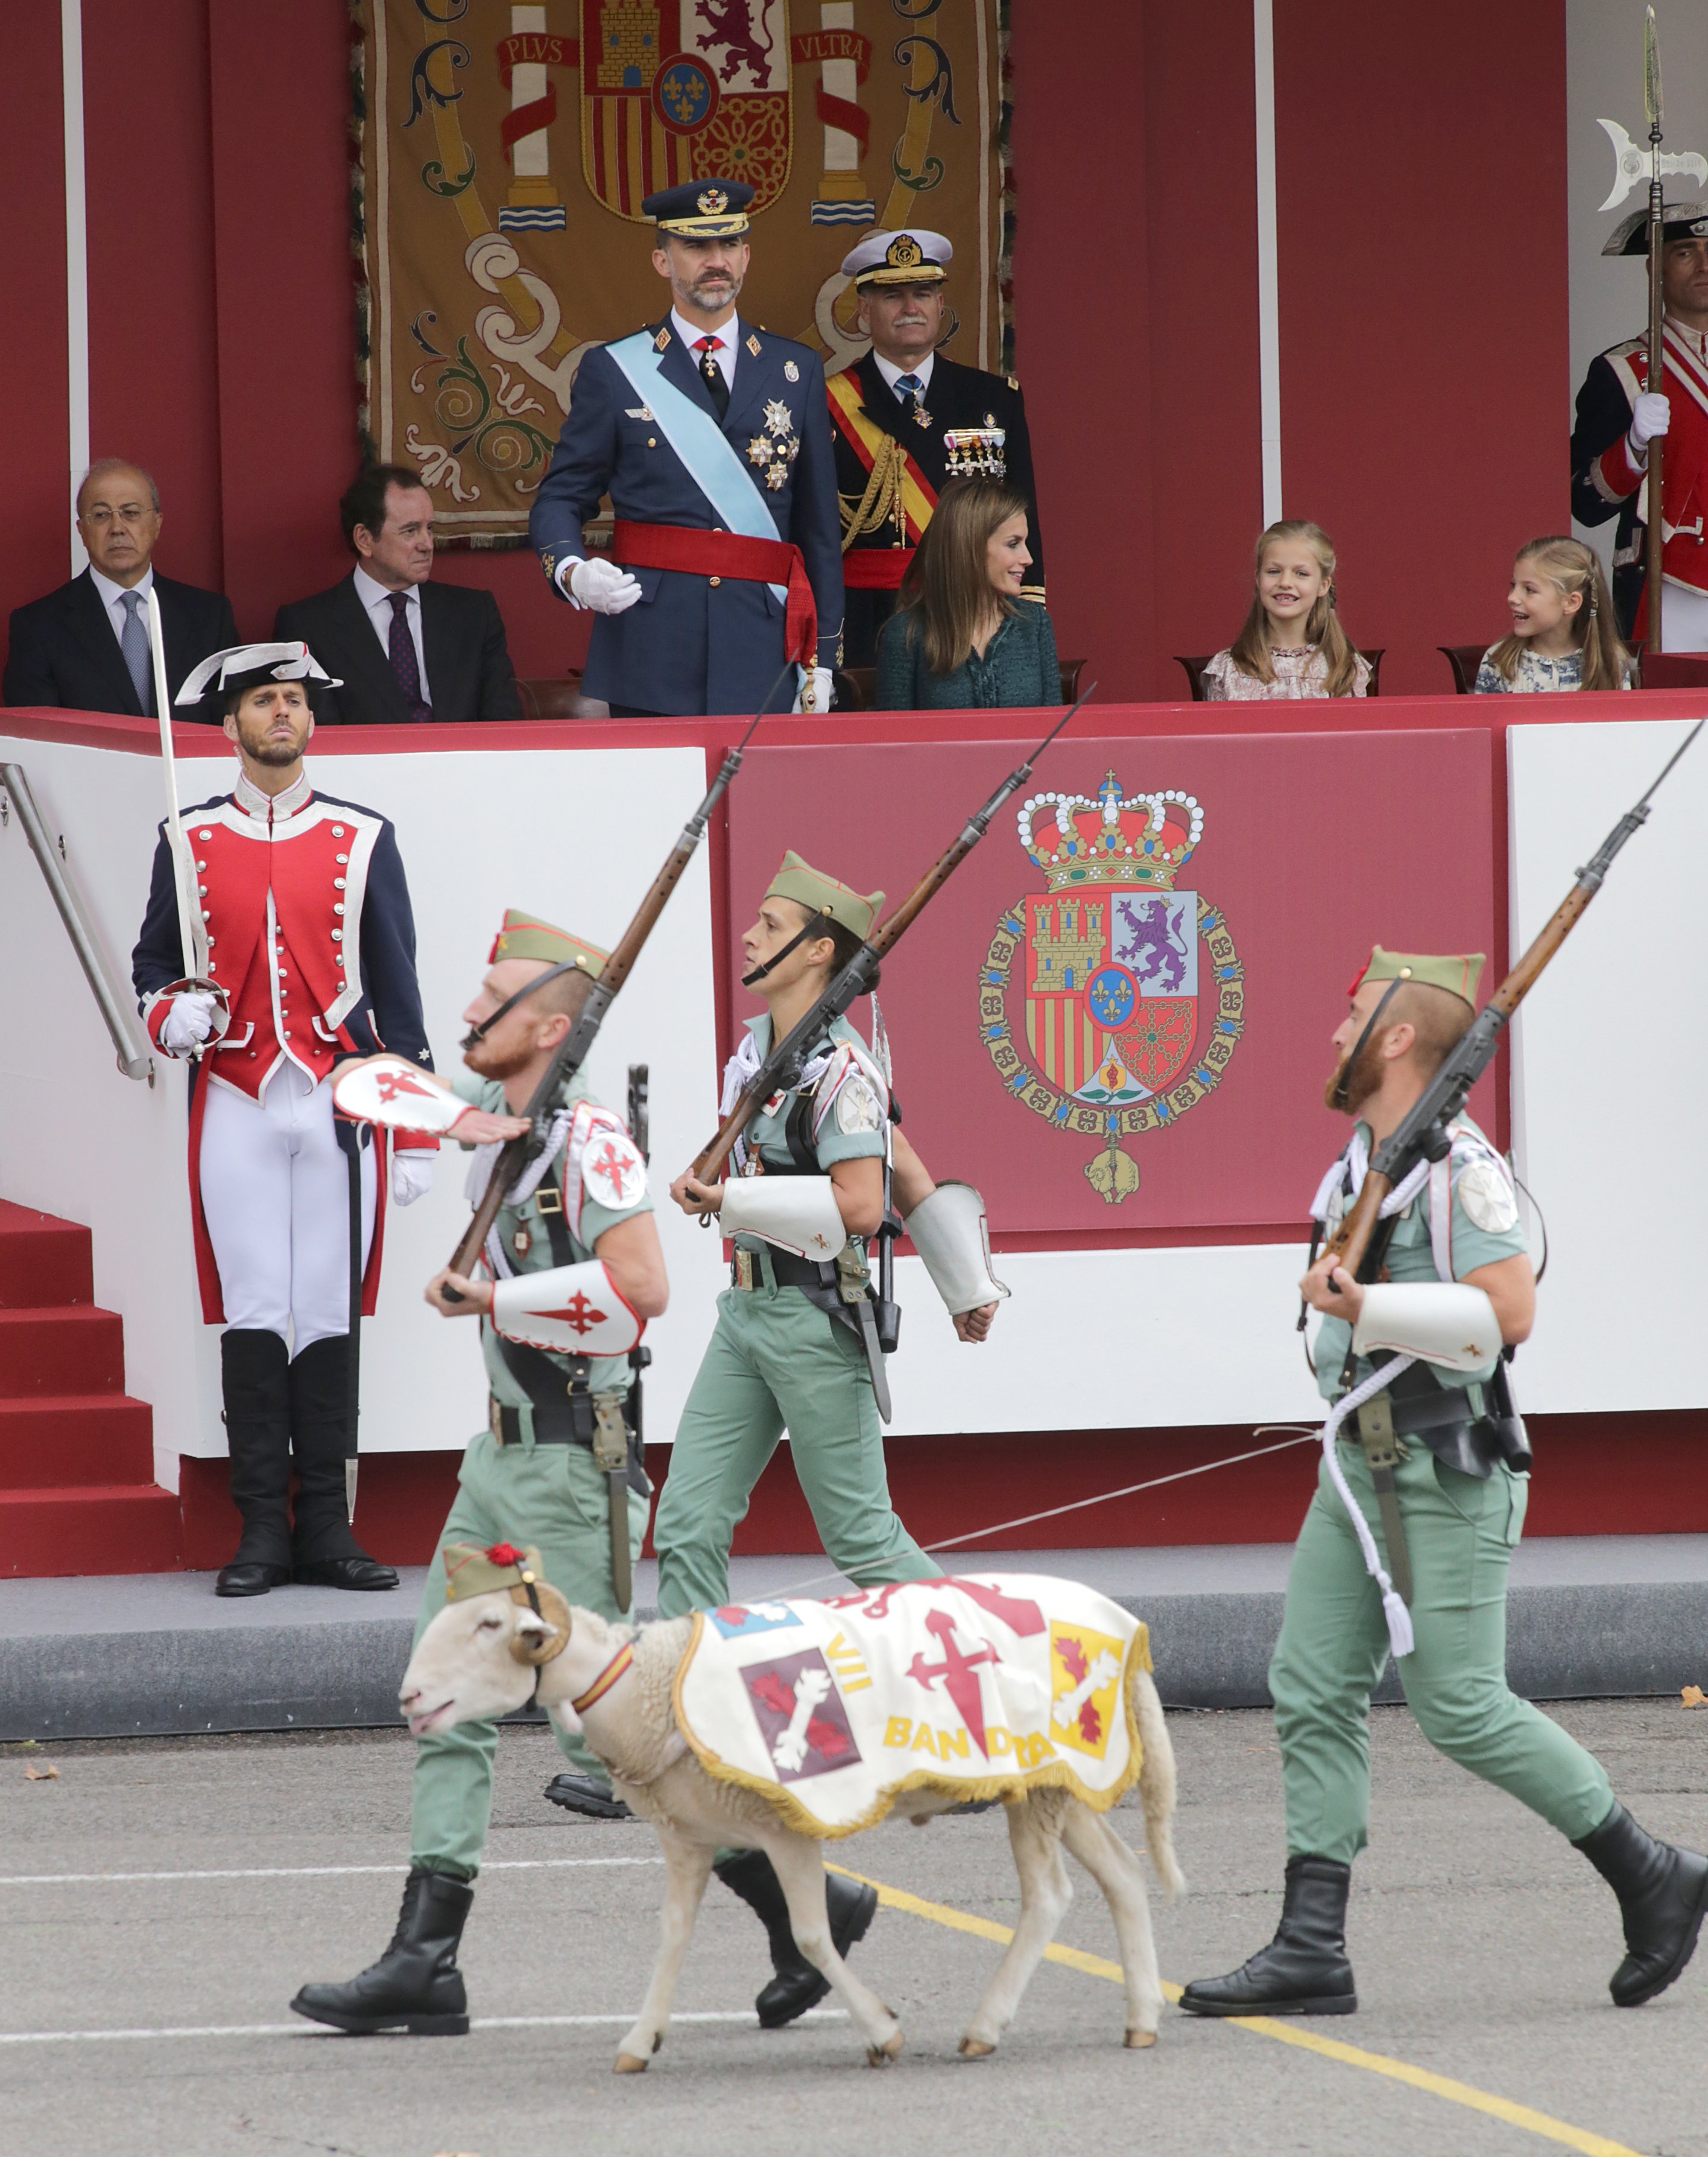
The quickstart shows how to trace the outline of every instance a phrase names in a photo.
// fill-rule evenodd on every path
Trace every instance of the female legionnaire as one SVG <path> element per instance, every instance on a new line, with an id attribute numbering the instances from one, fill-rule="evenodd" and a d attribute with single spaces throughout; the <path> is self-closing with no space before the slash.
<path id="1" fill-rule="evenodd" d="M 148 906 L 133 958 L 133 981 L 152 1040 L 165 1055 L 193 1058 L 189 1184 L 204 1319 L 227 1326 L 220 1346 L 232 1496 L 244 1521 L 241 1541 L 215 1586 L 221 1596 L 254 1596 L 294 1580 L 357 1590 L 394 1588 L 398 1575 L 363 1552 L 349 1528 L 346 1475 L 350 1394 L 352 1156 L 335 1128 L 331 1078 L 341 1061 L 386 1048 L 430 1070 L 416 976 L 413 914 L 393 826 L 377 812 L 314 790 L 302 765 L 322 672 L 301 642 L 241 646 L 213 655 L 185 679 L 178 704 L 205 703 L 237 749 L 240 769 L 234 790 L 183 812 L 181 824 L 198 883 L 190 919 L 197 978 L 186 980 L 172 859 L 164 826 L 156 851 Z M 406 1206 L 430 1187 L 436 1137 L 400 1131 L 390 1171 L 394 1201 Z M 361 1155 L 364 1311 L 372 1313 L 378 1274 L 375 1153 Z M 298 1484 L 293 1521 L 288 1487 L 294 1453 Z"/>
<path id="2" fill-rule="evenodd" d="M 1442 1752 L 1523 1801 L 1567 1837 L 1615 1889 L 1628 1950 L 1609 1985 L 1616 2005 L 1638 2006 L 1670 1985 L 1690 1960 L 1708 1902 L 1708 1860 L 1652 1839 L 1617 1803 L 1602 1765 L 1561 1727 L 1508 1689 L 1505 1671 L 1505 1572 L 1522 1530 L 1529 1478 L 1509 1465 L 1512 1424 L 1500 1422 L 1500 1351 L 1531 1331 L 1535 1284 L 1510 1171 L 1474 1123 L 1454 1124 L 1449 1158 L 1405 1177 L 1382 1207 L 1397 1221 L 1381 1283 L 1361 1286 L 1329 1254 L 1312 1265 L 1300 1285 L 1305 1301 L 1325 1315 L 1314 1351 L 1320 1390 L 1335 1402 L 1396 1353 L 1418 1359 L 1356 1409 L 1335 1448 L 1340 1474 L 1381 1549 L 1366 1552 L 1327 1460 L 1298 1543 L 1269 1680 L 1281 1750 L 1289 1850 L 1283 1914 L 1275 1938 L 1236 1973 L 1189 1985 L 1181 2004 L 1200 2015 L 1351 2014 L 1358 2003 L 1344 1934 L 1351 1861 L 1366 1842 L 1369 1806 L 1368 1701 L 1390 1652 L 1382 1588 L 1407 1605 L 1414 1645 L 1397 1660 L 1408 1704 L 1425 1734 Z M 1362 1182 L 1372 1147 L 1395 1130 L 1472 1020 L 1482 957 L 1413 957 L 1376 949 L 1353 985 L 1351 1009 L 1333 1037 L 1339 1067 L 1327 1090 L 1328 1104 L 1358 1119 L 1351 1142 L 1325 1177 L 1314 1212 L 1331 1234 Z"/>
<path id="3" fill-rule="evenodd" d="M 547 1151 L 525 1171 L 488 1239 L 482 1279 L 441 1272 L 427 1287 L 426 1300 L 447 1317 L 477 1316 L 491 1398 L 489 1427 L 471 1440 L 423 1598 L 416 1640 L 448 1599 L 444 1553 L 450 1544 L 536 1546 L 545 1576 L 571 1601 L 619 1622 L 630 1614 L 614 1587 L 613 1532 L 624 1534 L 629 1578 L 644 1539 L 651 1491 L 641 1465 L 630 1361 L 646 1320 L 664 1310 L 668 1290 L 642 1161 L 620 1116 L 593 1099 L 580 1073 L 563 1083 Z M 414 1779 L 411 1864 L 397 1932 L 382 1959 L 348 1983 L 305 1986 L 291 2004 L 303 2015 L 350 2031 L 459 2035 L 468 2028 L 466 1990 L 455 1959 L 490 1823 L 496 1725 L 476 1721 L 419 1738 Z M 528 1128 L 516 1111 L 529 1099 L 572 1022 L 572 973 L 598 975 L 608 955 L 551 924 L 509 911 L 480 991 L 466 1012 L 465 1068 L 431 1113 L 459 1143 L 480 1145 L 470 1179 L 471 1203 L 478 1203 L 499 1142 Z M 579 1810 L 620 1815 L 604 1765 L 554 1724 L 559 1743 L 575 1765 Z M 627 1509 L 612 1507 L 604 1459 L 626 1465 Z M 341 1106 L 359 1113 L 360 1073 L 341 1090 Z"/>
<path id="4" fill-rule="evenodd" d="M 685 1212 L 718 1219 L 736 1242 L 731 1286 L 719 1299 L 717 1326 L 682 1416 L 655 1526 L 661 1618 L 728 1604 L 730 1542 L 785 1425 L 795 1471 L 830 1557 L 862 1587 L 939 1577 L 942 1570 L 911 1538 L 891 1506 L 871 1359 L 877 1357 L 863 1246 L 884 1219 L 893 1115 L 887 1066 L 846 1019 L 834 1020 L 805 1068 L 800 1087 L 769 1103 L 749 1125 L 729 1181 L 709 1187 L 685 1174 L 671 1188 Z M 767 1005 L 725 1071 L 726 1114 L 769 1049 L 801 1020 L 872 930 L 884 895 L 858 893 L 787 852 L 743 942 L 749 970 L 743 980 Z M 899 1130 L 893 1130 L 893 1200 L 964 1340 L 981 1342 L 1006 1290 L 990 1277 L 981 1201 L 965 1185 L 935 1186 Z M 754 1851 L 724 1853 L 715 1869 L 766 1923 L 777 1974 L 756 2002 L 762 2025 L 779 2027 L 823 1997 L 828 1985 L 795 1949 L 782 1894 L 768 1857 Z M 876 1908 L 876 1892 L 831 1874 L 826 1881 L 832 1932 L 840 1954 L 864 1934 Z"/>

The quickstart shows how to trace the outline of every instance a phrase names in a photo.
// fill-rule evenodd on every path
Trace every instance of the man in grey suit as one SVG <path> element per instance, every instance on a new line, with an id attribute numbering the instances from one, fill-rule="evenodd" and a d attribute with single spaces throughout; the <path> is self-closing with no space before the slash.
<path id="1" fill-rule="evenodd" d="M 324 692 L 319 724 L 519 721 L 522 716 L 499 610 L 490 592 L 430 581 L 435 556 L 434 502 L 416 473 L 401 466 L 374 465 L 363 470 L 339 504 L 345 538 L 358 559 L 352 574 L 328 590 L 279 608 L 275 634 L 280 641 L 302 641 L 342 687 Z"/>

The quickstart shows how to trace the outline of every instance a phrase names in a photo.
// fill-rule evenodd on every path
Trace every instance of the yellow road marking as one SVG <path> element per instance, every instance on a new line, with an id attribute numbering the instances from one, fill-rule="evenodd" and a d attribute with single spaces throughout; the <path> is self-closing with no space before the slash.
<path id="1" fill-rule="evenodd" d="M 1387 2077 L 1492 2117 L 1591 2157 L 1639 2157 L 1628 2146 L 1571 2125 L 1532 2108 L 1400 2060 L 1360 2048 L 1268 2016 L 1225 2018 L 1231 2026 Z M 892 1887 L 834 1864 L 826 1869 L 875 1887 L 882 1904 L 957 1930 L 1006 1945 L 1014 1938 L 1010 1928 Z M 1119 1963 L 1053 1943 L 1045 1949 L 1045 1959 L 1085 1974 L 1120 1984 L 1124 1981 Z M 1170 2000 L 1178 2001 L 1182 1988 L 1165 1979 L 1162 1989 Z"/>

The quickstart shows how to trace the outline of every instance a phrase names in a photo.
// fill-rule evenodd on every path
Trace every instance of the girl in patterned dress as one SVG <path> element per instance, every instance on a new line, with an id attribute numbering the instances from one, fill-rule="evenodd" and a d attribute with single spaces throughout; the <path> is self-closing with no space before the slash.
<path id="1" fill-rule="evenodd" d="M 1474 689 L 1478 694 L 1630 688 L 1633 662 L 1619 640 L 1614 611 L 1601 562 L 1592 549 L 1572 537 L 1546 536 L 1528 543 L 1516 556 L 1508 602 L 1513 631 L 1489 649 L 1480 664 Z"/>
<path id="2" fill-rule="evenodd" d="M 1372 667 L 1352 646 L 1337 617 L 1335 580 L 1336 563 L 1334 544 L 1322 528 L 1306 520 L 1287 520 L 1271 525 L 1261 536 L 1255 553 L 1253 600 L 1245 624 L 1234 645 L 1214 655 L 1201 675 L 1206 700 L 1302 699 L 1368 695 Z"/>

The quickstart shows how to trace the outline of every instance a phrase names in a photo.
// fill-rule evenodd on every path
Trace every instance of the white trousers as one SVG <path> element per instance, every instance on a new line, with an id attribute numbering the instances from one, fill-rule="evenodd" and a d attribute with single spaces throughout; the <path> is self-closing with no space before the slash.
<path id="1" fill-rule="evenodd" d="M 1673 581 L 1669 577 L 1664 580 L 1662 599 L 1662 648 L 1665 652 L 1696 653 L 1708 652 L 1708 595 Z"/>
<path id="2" fill-rule="evenodd" d="M 275 1331 L 298 1354 L 315 1341 L 349 1331 L 348 1161 L 336 1141 L 331 1082 L 316 1083 L 294 1064 L 275 1071 L 259 1106 L 244 1094 L 208 1079 L 199 1157 L 202 1202 L 220 1279 L 228 1326 Z M 376 1192 L 373 1145 L 362 1156 L 363 1257 L 372 1244 Z"/>

